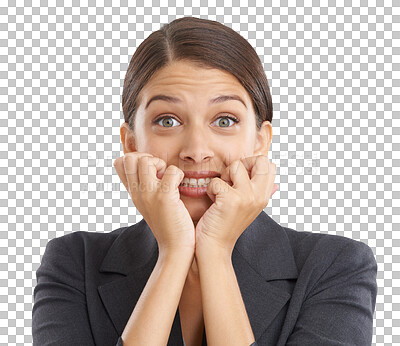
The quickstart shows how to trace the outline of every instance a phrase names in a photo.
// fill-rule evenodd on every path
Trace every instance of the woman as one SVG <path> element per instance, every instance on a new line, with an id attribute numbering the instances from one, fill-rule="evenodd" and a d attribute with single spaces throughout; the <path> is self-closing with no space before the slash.
<path id="1" fill-rule="evenodd" d="M 372 250 L 365 244 L 345 237 L 296 231 L 276 224 L 263 210 L 278 187 L 274 183 L 276 166 L 267 159 L 272 136 L 272 103 L 268 83 L 258 55 L 245 39 L 231 29 L 217 22 L 191 17 L 176 19 L 150 35 L 138 48 L 131 60 L 125 79 L 122 101 L 125 120 L 120 129 L 124 155 L 113 162 L 118 175 L 144 219 L 138 223 L 106 234 L 76 232 L 51 240 L 48 244 L 37 273 L 33 312 L 33 340 L 35 345 L 166 345 L 364 345 L 371 344 L 374 312 L 377 291 L 376 278 L 377 265 Z"/>

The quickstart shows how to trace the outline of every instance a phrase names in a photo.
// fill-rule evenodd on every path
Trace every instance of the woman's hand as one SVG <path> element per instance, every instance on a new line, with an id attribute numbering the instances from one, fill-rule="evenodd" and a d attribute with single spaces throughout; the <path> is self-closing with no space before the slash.
<path id="1" fill-rule="evenodd" d="M 195 236 L 194 225 L 190 215 L 184 204 L 180 198 L 178 187 L 183 179 L 184 175 L 183 171 L 173 165 L 167 167 L 165 161 L 148 153 L 130 152 L 119 158 L 114 161 L 114 166 L 122 182 L 129 193 L 135 206 L 140 212 L 152 231 L 157 241 L 160 250 L 173 251 L 188 250 L 194 253 L 195 243 Z"/>
<path id="2" fill-rule="evenodd" d="M 272 195 L 279 187 L 274 183 L 276 171 L 276 165 L 268 160 L 267 156 L 260 155 L 245 158 L 241 160 L 236 160 L 229 165 L 222 174 L 220 178 L 213 178 L 210 182 L 207 188 L 207 193 L 211 200 L 214 202 L 199 220 L 196 226 L 196 255 L 204 251 L 211 247 L 215 247 L 229 254 L 231 254 L 237 240 L 245 229 L 250 225 L 259 214 L 267 205 Z"/>

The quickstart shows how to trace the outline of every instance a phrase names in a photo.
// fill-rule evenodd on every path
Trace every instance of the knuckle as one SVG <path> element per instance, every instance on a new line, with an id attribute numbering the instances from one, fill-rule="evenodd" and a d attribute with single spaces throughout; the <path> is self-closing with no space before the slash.
<path id="1" fill-rule="evenodd" d="M 127 158 L 132 159 L 135 157 L 135 153 L 131 152 L 126 152 L 128 153 L 125 153 L 123 157 L 125 158 L 123 159 L 129 159 Z"/>
<path id="2" fill-rule="evenodd" d="M 168 166 L 165 170 L 163 178 L 164 181 L 174 172 L 174 169 L 171 164 L 170 166 Z"/>
<path id="3" fill-rule="evenodd" d="M 184 176 L 184 175 L 183 171 L 176 166 L 174 165 L 169 165 L 166 170 L 169 170 L 169 174 L 175 174 L 179 175 Z"/>
<path id="4" fill-rule="evenodd" d="M 174 165 L 170 165 L 169 164 L 168 169 L 173 170 L 177 170 L 178 168 L 178 167 Z"/>
<path id="5" fill-rule="evenodd" d="M 122 159 L 123 163 L 124 166 L 129 165 L 130 167 L 130 165 L 134 164 L 135 160 L 134 154 L 133 156 L 132 153 L 128 153 L 124 155 Z"/>
<path id="6" fill-rule="evenodd" d="M 142 173 L 143 172 L 148 173 L 148 171 L 150 164 L 150 158 L 147 156 L 142 156 L 137 159 L 138 167 L 140 167 Z"/>
<path id="7" fill-rule="evenodd" d="M 232 168 L 236 167 L 239 163 L 240 160 L 236 159 L 237 160 L 234 160 L 230 163 L 228 167 L 231 168 Z"/>
<path id="8" fill-rule="evenodd" d="M 235 174 L 236 173 L 237 173 L 241 162 L 240 160 L 236 160 L 232 162 L 231 163 L 228 167 L 228 171 Z"/>
<path id="9" fill-rule="evenodd" d="M 151 157 L 157 164 L 160 163 L 164 165 L 167 163 L 161 158 L 159 157 Z"/>
<path id="10" fill-rule="evenodd" d="M 127 154 L 126 153 L 123 157 L 123 163 L 126 164 L 129 162 L 129 158 Z"/>
<path id="11" fill-rule="evenodd" d="M 148 158 L 147 156 L 139 156 L 138 158 L 138 162 L 142 164 L 146 162 L 147 162 Z"/>

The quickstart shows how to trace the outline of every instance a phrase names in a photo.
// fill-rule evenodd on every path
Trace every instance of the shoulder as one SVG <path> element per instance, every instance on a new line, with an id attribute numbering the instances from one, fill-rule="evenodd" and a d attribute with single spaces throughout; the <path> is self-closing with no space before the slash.
<path id="1" fill-rule="evenodd" d="M 321 251 L 327 251 L 334 254 L 342 251 L 346 247 L 347 252 L 356 251 L 357 253 L 362 252 L 373 252 L 369 245 L 361 241 L 355 240 L 344 236 L 321 233 L 316 233 L 305 231 L 297 231 L 287 227 L 281 227 L 285 232 L 289 240 L 293 250 L 296 254 L 300 254 L 301 252 L 308 253 L 318 250 Z"/>
<path id="2" fill-rule="evenodd" d="M 71 246 L 69 245 L 75 246 L 79 244 L 83 244 L 94 243 L 98 244 L 105 243 L 112 243 L 125 229 L 130 226 L 124 226 L 126 227 L 121 227 L 114 230 L 110 232 L 104 233 L 99 232 L 79 231 L 72 232 L 49 240 L 49 244 L 52 243 L 62 244 L 66 246 Z"/>
<path id="3" fill-rule="evenodd" d="M 293 296 L 291 309 L 293 326 L 286 344 L 307 345 L 331 345 L 335 344 L 358 345 L 366 345 L 371 344 L 373 328 L 373 317 L 377 294 L 377 265 L 373 251 L 366 243 L 342 236 L 318 233 L 304 232 L 299 232 L 289 228 L 283 227 L 291 245 L 298 270 L 298 276 Z"/>
<path id="4" fill-rule="evenodd" d="M 303 231 L 297 231 L 287 227 L 282 227 L 290 242 L 296 263 L 299 269 L 309 265 L 314 267 L 318 265 L 322 272 L 330 267 L 334 268 L 333 263 L 339 264 L 340 263 L 347 268 L 361 266 L 369 266 L 376 271 L 377 265 L 373 251 L 368 244 L 361 241 L 355 240 L 344 236 L 319 233 L 315 233 Z"/>
<path id="5" fill-rule="evenodd" d="M 42 256 L 40 264 L 36 272 L 37 282 L 48 281 L 52 281 L 61 282 L 76 288 L 81 292 L 85 292 L 85 275 L 92 273 L 97 273 L 99 267 L 105 255 L 115 240 L 127 227 L 121 227 L 108 233 L 78 231 L 66 234 L 49 240 Z"/>
<path id="6" fill-rule="evenodd" d="M 47 244 L 42 258 L 42 262 L 56 261 L 59 262 L 67 260 L 69 263 L 73 261 L 77 264 L 83 264 L 86 257 L 93 257 L 104 256 L 104 254 L 109 248 L 115 240 L 128 226 L 124 227 L 121 227 L 107 233 L 81 231 L 77 231 L 58 237 L 49 240 Z"/>

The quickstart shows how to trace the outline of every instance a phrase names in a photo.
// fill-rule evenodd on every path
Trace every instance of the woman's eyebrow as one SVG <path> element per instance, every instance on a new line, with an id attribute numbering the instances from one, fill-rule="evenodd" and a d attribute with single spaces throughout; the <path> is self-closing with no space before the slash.
<path id="1" fill-rule="evenodd" d="M 215 104 L 225 102 L 231 100 L 236 100 L 242 103 L 245 107 L 247 110 L 247 107 L 245 103 L 242 99 L 242 98 L 237 95 L 221 95 L 216 97 L 209 100 L 209 104 Z M 183 101 L 176 97 L 161 94 L 151 97 L 150 99 L 147 103 L 145 109 L 147 109 L 152 101 L 161 100 L 172 103 L 183 103 L 181 102 Z"/>

